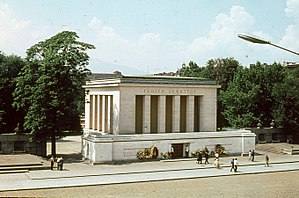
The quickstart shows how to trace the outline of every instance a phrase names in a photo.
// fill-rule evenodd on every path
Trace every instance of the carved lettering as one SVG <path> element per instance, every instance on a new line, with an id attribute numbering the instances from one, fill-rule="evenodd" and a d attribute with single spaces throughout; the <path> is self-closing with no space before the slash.
<path id="1" fill-rule="evenodd" d="M 144 89 L 144 93 L 151 94 L 195 94 L 196 92 L 196 90 L 188 89 Z"/>

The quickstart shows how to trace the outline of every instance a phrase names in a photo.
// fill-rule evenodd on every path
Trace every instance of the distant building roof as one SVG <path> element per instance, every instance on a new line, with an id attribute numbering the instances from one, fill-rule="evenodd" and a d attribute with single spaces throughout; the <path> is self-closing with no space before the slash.
<path id="1" fill-rule="evenodd" d="M 281 64 L 285 67 L 290 68 L 294 68 L 299 66 L 299 63 L 295 62 L 284 62 Z"/>
<path id="2" fill-rule="evenodd" d="M 92 74 L 88 76 L 88 80 L 92 80 L 105 79 L 113 78 L 117 78 L 122 76 L 121 72 L 117 71 L 112 72 L 114 73 L 92 73 Z"/>

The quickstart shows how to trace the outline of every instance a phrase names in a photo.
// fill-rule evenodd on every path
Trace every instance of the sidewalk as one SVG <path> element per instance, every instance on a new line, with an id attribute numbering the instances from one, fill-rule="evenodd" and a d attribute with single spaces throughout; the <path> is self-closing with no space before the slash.
<path id="1" fill-rule="evenodd" d="M 190 158 L 182 160 L 165 160 L 161 161 L 136 163 L 117 165 L 100 165 L 92 166 L 88 164 L 78 163 L 74 163 L 66 164 L 64 171 L 49 170 L 31 171 L 27 173 L 11 174 L 6 174 L 0 175 L 0 191 L 34 189 L 70 187 L 86 186 L 141 182 L 148 181 L 161 181 L 181 179 L 228 176 L 236 175 L 265 173 L 270 172 L 298 170 L 299 168 L 299 156 L 280 156 L 270 156 L 270 167 L 264 167 L 263 162 L 263 156 L 257 156 L 256 161 L 250 163 L 246 157 L 237 157 L 240 165 L 237 173 L 230 172 L 229 162 L 231 158 L 220 158 L 222 169 L 215 169 L 212 163 L 207 165 L 195 163 L 195 159 Z M 211 163 L 214 160 L 210 159 Z"/>
<path id="2" fill-rule="evenodd" d="M 62 171 L 54 170 L 32 171 L 31 170 L 29 174 L 31 179 L 36 180 L 49 179 L 62 178 L 83 177 L 92 176 L 111 175 L 124 174 L 151 173 L 156 172 L 179 171 L 193 170 L 214 169 L 214 158 L 209 159 L 210 164 L 196 164 L 196 158 L 184 158 L 182 159 L 167 160 L 155 161 L 144 161 L 132 163 L 127 163 L 114 165 L 104 164 L 95 165 L 93 166 L 89 164 L 79 163 L 69 163 L 64 165 L 64 170 Z M 265 155 L 257 155 L 254 162 L 249 161 L 247 157 L 233 156 L 220 158 L 220 164 L 222 168 L 230 167 L 230 160 L 233 158 L 238 158 L 238 162 L 241 170 L 245 166 L 257 166 L 264 165 L 265 161 Z M 291 163 L 299 162 L 299 155 L 289 155 L 269 154 L 270 160 L 270 165 L 274 166 L 274 165 L 278 164 Z"/>
<path id="3" fill-rule="evenodd" d="M 214 169 L 214 158 L 209 158 L 210 164 L 205 165 L 203 164 L 196 164 L 196 158 L 186 158 L 170 160 L 150 161 L 143 161 L 131 163 L 115 164 L 101 164 L 93 166 L 76 160 L 71 160 L 64 164 L 64 171 L 52 170 L 41 170 L 29 171 L 25 173 L 5 174 L 0 174 L 0 191 L 32 189 L 71 187 L 81 186 L 100 185 L 141 182 L 148 181 L 157 181 L 183 179 L 228 176 L 247 174 L 255 174 L 271 172 L 299 170 L 299 155 L 286 155 L 267 153 L 256 150 L 257 154 L 254 162 L 249 161 L 247 157 L 236 156 L 220 157 L 221 169 Z M 238 172 L 234 173 L 229 171 L 231 158 L 237 158 L 239 165 Z M 270 167 L 264 167 L 265 158 L 265 154 L 269 155 L 270 159 Z M 77 153 L 76 147 L 68 147 L 72 153 Z M 18 160 L 21 160 L 28 157 L 27 162 L 31 156 L 25 155 Z M 72 139 L 71 143 L 73 146 L 77 144 L 75 139 Z M 44 164 L 49 165 L 49 161 L 43 161 Z M 40 158 L 36 158 L 37 161 L 43 160 Z M 8 162 L 13 163 L 12 158 Z M 64 141 L 63 145 L 66 146 Z"/>

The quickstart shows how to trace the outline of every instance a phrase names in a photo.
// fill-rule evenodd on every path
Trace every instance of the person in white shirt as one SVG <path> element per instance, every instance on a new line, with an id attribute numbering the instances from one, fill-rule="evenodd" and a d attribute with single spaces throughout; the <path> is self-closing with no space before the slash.
<path id="1" fill-rule="evenodd" d="M 234 161 L 234 172 L 237 172 L 238 164 L 237 158 L 235 158 Z"/>

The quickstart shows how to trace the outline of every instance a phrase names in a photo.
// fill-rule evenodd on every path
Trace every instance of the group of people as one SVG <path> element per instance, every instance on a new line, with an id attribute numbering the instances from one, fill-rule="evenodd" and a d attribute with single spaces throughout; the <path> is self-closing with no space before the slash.
<path id="1" fill-rule="evenodd" d="M 209 160 L 209 154 L 206 152 L 201 152 L 201 151 L 197 153 L 197 162 L 195 163 L 199 164 L 203 164 L 202 163 L 203 156 L 205 158 L 205 162 L 203 163 L 208 164 L 209 164 L 208 158 Z"/>
<path id="2" fill-rule="evenodd" d="M 202 159 L 205 158 L 205 164 L 209 164 L 208 158 L 209 160 L 209 156 L 208 152 L 202 151 L 201 151 L 197 153 L 197 164 L 202 164 Z M 231 167 L 230 172 L 235 171 L 233 172 L 237 172 L 238 168 L 238 162 L 237 158 L 232 158 L 231 162 L 230 163 Z M 215 155 L 215 163 L 214 161 L 215 168 L 220 169 L 219 155 L 220 154 L 216 152 Z M 255 152 L 254 150 L 250 150 L 249 153 L 249 161 L 250 161 L 254 162 Z M 265 157 L 265 167 L 269 167 L 269 157 L 267 154 Z"/>
<path id="3" fill-rule="evenodd" d="M 51 166 L 51 170 L 55 169 L 54 168 L 55 161 L 57 164 L 57 170 L 58 170 L 62 171 L 63 169 L 63 158 L 61 156 L 57 158 L 53 156 L 50 158 Z"/>
<path id="4" fill-rule="evenodd" d="M 231 167 L 230 172 L 235 171 L 233 172 L 237 172 L 238 166 L 238 162 L 237 158 L 232 158 L 231 163 L 230 161 Z"/>

